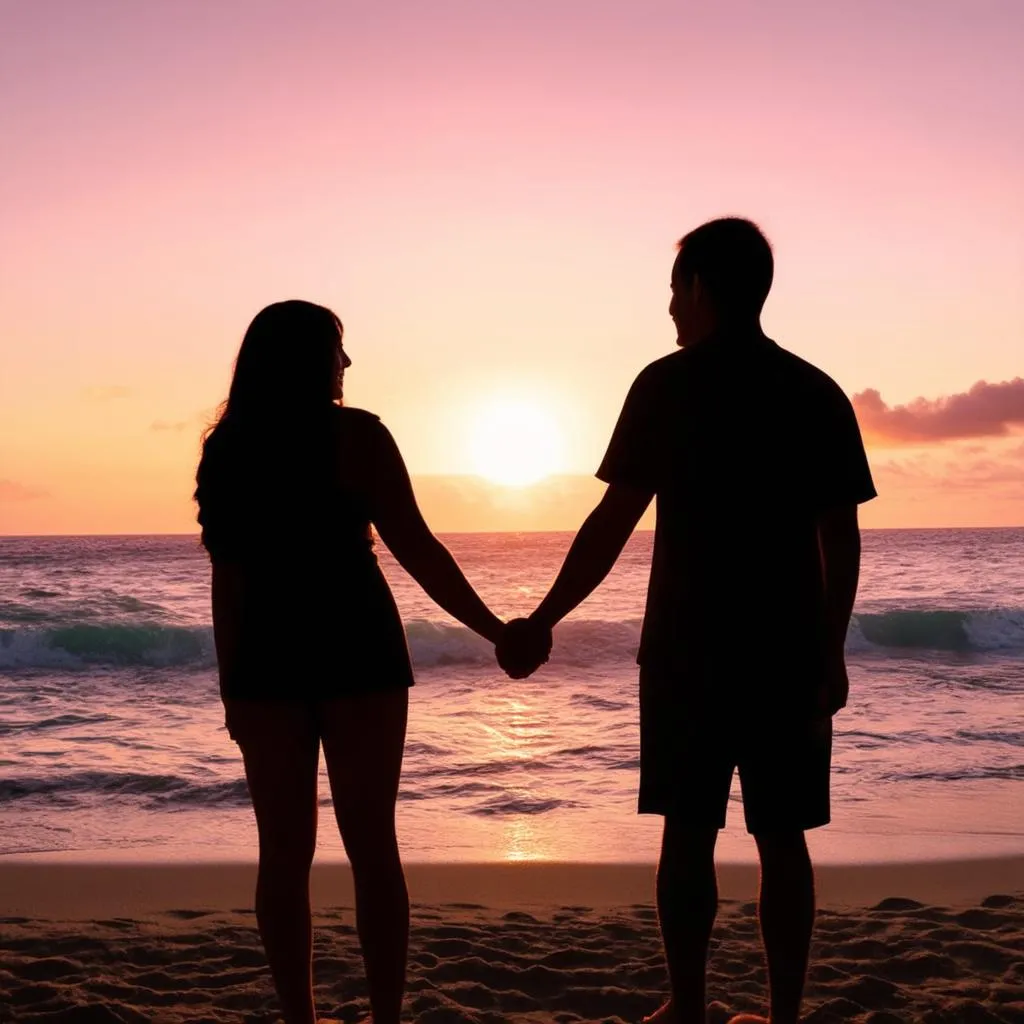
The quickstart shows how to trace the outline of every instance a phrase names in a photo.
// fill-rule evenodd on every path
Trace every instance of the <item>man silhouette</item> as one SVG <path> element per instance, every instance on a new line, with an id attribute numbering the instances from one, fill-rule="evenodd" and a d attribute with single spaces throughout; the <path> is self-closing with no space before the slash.
<path id="1" fill-rule="evenodd" d="M 648 365 L 632 385 L 597 476 L 609 487 L 580 530 L 549 594 L 531 617 L 509 623 L 496 651 L 503 668 L 516 678 L 527 675 L 548 658 L 552 627 L 589 595 L 607 575 L 653 496 L 657 498 L 657 519 L 650 582 L 639 653 L 641 744 L 640 812 L 664 815 L 664 832 L 657 877 L 657 902 L 671 988 L 670 998 L 648 1021 L 660 1024 L 704 1024 L 706 961 L 718 900 L 713 848 L 724 824 L 732 774 L 739 771 L 747 830 L 755 837 L 761 865 L 759 915 L 768 968 L 771 1024 L 798 1022 L 815 909 L 814 878 L 803 833 L 830 821 L 831 716 L 848 701 L 844 645 L 857 587 L 860 557 L 857 505 L 876 496 L 852 405 L 830 377 L 764 336 L 759 317 L 773 279 L 773 250 L 755 223 L 729 217 L 704 224 L 682 238 L 672 271 L 670 311 L 681 350 Z M 767 1020 L 743 1014 L 735 1022 Z"/>

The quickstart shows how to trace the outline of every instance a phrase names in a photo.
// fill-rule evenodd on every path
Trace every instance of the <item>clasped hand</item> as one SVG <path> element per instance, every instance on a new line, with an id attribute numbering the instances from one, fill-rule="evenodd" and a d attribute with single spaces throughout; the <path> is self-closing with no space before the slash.
<path id="1" fill-rule="evenodd" d="M 550 628 L 528 618 L 516 618 L 507 623 L 495 646 L 495 653 L 499 665 L 511 678 L 520 679 L 528 677 L 548 660 L 552 646 L 552 632 Z"/>

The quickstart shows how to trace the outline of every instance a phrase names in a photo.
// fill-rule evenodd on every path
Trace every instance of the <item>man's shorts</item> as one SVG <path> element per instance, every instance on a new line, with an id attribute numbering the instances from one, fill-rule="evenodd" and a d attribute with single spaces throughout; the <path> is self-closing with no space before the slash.
<path id="1" fill-rule="evenodd" d="M 832 719 L 802 719 L 792 715 L 753 713 L 739 701 L 731 708 L 727 702 L 696 699 L 680 676 L 644 669 L 640 670 L 641 772 L 638 812 L 668 815 L 689 826 L 724 829 L 733 774 L 738 768 L 747 830 L 754 835 L 786 831 L 802 831 L 826 825 L 830 820 L 830 771 L 832 740 Z"/>

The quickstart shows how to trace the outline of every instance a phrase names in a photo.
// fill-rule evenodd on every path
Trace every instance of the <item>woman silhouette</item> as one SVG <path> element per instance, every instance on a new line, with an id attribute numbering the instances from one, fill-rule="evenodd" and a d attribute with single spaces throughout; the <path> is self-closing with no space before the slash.
<path id="1" fill-rule="evenodd" d="M 447 549 L 433 536 L 419 512 L 401 454 L 377 416 L 341 405 L 343 374 L 351 362 L 343 347 L 343 325 L 332 311 L 305 301 L 287 301 L 266 307 L 252 320 L 239 349 L 227 402 L 204 442 L 195 495 L 203 543 L 211 558 L 214 633 L 227 729 L 240 748 L 258 829 L 257 920 L 286 1024 L 316 1024 L 311 977 L 312 936 L 308 878 L 316 844 L 318 751 L 323 747 L 337 823 L 354 875 L 357 922 L 374 1024 L 395 1024 L 400 1020 L 408 937 L 408 898 L 395 832 L 395 813 L 412 674 L 403 630 L 393 598 L 374 556 L 371 523 L 400 563 L 447 612 L 494 643 L 503 626 L 478 598 Z"/>

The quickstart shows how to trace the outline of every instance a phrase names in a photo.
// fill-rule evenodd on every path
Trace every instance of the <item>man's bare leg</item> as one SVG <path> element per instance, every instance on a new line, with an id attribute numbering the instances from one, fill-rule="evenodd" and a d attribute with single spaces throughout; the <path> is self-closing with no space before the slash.
<path id="1" fill-rule="evenodd" d="M 745 1014 L 733 1018 L 731 1024 L 754 1024 L 768 1021 L 772 1024 L 798 1024 L 807 968 L 815 911 L 814 875 L 803 832 L 797 831 L 755 835 L 761 862 L 759 916 L 769 974 L 770 1012 L 768 1018 Z"/>

